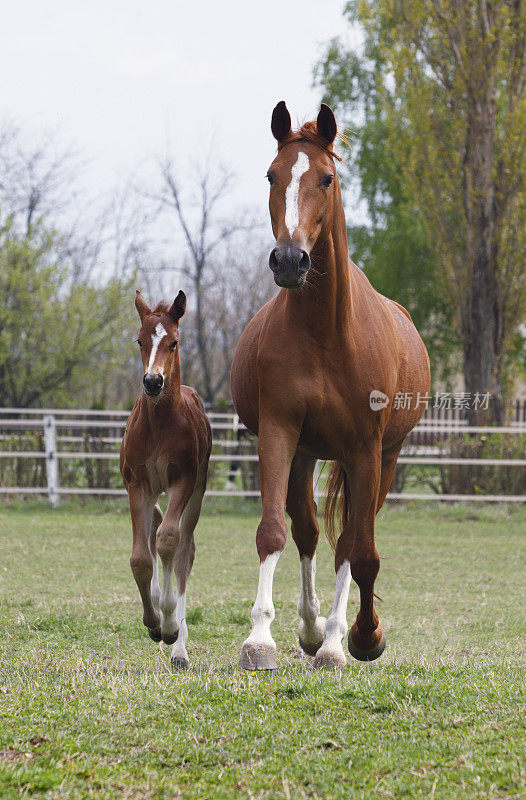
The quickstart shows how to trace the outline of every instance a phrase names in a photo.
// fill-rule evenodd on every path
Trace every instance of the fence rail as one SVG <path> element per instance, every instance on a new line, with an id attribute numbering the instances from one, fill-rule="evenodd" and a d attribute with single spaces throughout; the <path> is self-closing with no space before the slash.
<path id="1" fill-rule="evenodd" d="M 0 413 L 0 441 L 5 445 L 0 451 L 0 466 L 7 461 L 12 465 L 11 472 L 16 476 L 24 474 L 21 464 L 30 459 L 35 466 L 33 479 L 0 486 L 0 495 L 46 495 L 51 505 L 56 506 L 61 495 L 80 495 L 122 496 L 127 494 L 121 485 L 116 463 L 119 456 L 117 448 L 130 412 L 119 410 L 106 411 L 75 409 L 29 409 L 1 408 Z M 526 458 L 492 457 L 456 457 L 443 448 L 449 437 L 460 434 L 526 436 L 526 404 L 518 400 L 513 420 L 509 425 L 497 427 L 470 426 L 458 413 L 427 414 L 408 437 L 398 462 L 403 467 L 442 468 L 505 468 L 515 470 L 526 469 Z M 210 411 L 209 416 L 213 434 L 212 463 L 217 469 L 207 492 L 208 496 L 259 497 L 257 466 L 258 459 L 254 439 L 234 413 Z M 388 496 L 389 500 L 417 500 L 505 502 L 526 502 L 526 494 L 494 492 L 460 493 L 454 491 L 443 493 L 392 490 Z M 63 471 L 68 463 L 72 465 L 84 463 L 84 476 L 88 476 L 87 485 L 67 485 Z M 323 479 L 315 490 L 316 498 L 324 496 Z M 80 482 L 76 473 L 73 481 Z M 9 442 L 16 446 L 9 450 Z"/>

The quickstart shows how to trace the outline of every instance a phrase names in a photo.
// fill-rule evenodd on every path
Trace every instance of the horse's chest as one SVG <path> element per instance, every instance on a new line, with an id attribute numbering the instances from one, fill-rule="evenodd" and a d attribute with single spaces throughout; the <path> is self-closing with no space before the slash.
<path id="1" fill-rule="evenodd" d="M 147 460 L 145 466 L 145 470 L 149 483 L 153 490 L 158 492 L 165 491 L 168 487 L 168 477 L 169 459 L 166 453 L 153 453 Z"/>

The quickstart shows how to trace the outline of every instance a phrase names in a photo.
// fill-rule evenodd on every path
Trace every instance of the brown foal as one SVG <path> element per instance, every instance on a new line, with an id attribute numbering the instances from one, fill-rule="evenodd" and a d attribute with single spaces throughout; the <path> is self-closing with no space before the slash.
<path id="1" fill-rule="evenodd" d="M 180 292 L 171 306 L 160 303 L 151 311 L 138 291 L 134 301 L 142 323 L 138 338 L 144 371 L 143 391 L 136 401 L 127 423 L 120 454 L 121 473 L 128 493 L 132 520 L 133 540 L 130 564 L 143 604 L 143 621 L 152 640 L 172 644 L 171 667 L 185 669 L 189 666 L 187 650 L 188 630 L 185 618 L 187 581 L 193 564 L 195 548 L 194 535 L 206 486 L 208 465 L 212 442 L 210 426 L 202 403 L 196 391 L 181 384 L 178 347 L 180 318 L 185 314 L 186 296 Z M 164 520 L 157 500 L 162 491 L 168 494 L 168 505 Z M 158 580 L 157 555 L 161 559 L 163 575 L 162 592 Z M 177 581 L 177 597 L 173 588 L 174 570 Z"/>
<path id="2" fill-rule="evenodd" d="M 255 537 L 260 561 L 258 594 L 252 612 L 253 629 L 242 649 L 240 665 L 247 669 L 273 669 L 277 665 L 275 644 L 269 629 L 274 616 L 272 585 L 274 569 L 286 542 L 285 508 L 292 519 L 292 535 L 300 554 L 299 640 L 304 652 L 315 656 L 315 666 L 341 667 L 346 661 L 341 641 L 347 632 L 346 612 L 351 575 L 360 590 L 360 609 L 348 637 L 349 651 L 359 660 L 373 660 L 383 653 L 385 638 L 374 607 L 374 584 L 380 566 L 374 538 L 374 519 L 387 494 L 404 438 L 422 416 L 430 384 L 429 361 L 426 349 L 406 310 L 374 290 L 361 270 L 349 258 L 345 217 L 332 147 L 338 129 L 331 109 L 322 104 L 316 123 L 307 123 L 293 133 L 286 103 L 280 102 L 273 111 L 271 130 L 278 143 L 278 154 L 269 169 L 271 223 L 276 242 L 268 262 L 281 291 L 256 314 L 242 335 L 232 366 L 231 387 L 236 410 L 247 427 L 257 434 L 263 514 Z M 317 458 L 335 461 L 328 484 L 327 517 L 333 519 L 336 496 L 343 495 L 342 525 L 336 542 L 334 535 L 336 585 L 333 608 L 327 620 L 319 615 L 320 607 L 315 588 L 315 557 L 318 529 L 313 491 L 313 475 Z M 417 401 L 399 408 L 392 402 L 397 392 L 410 393 Z"/>

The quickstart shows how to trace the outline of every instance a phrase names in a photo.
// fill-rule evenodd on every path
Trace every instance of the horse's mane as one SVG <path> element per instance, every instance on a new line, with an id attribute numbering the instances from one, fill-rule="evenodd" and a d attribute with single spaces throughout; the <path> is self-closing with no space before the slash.
<path id="1" fill-rule="evenodd" d="M 340 161 L 344 160 L 331 147 L 327 146 L 327 142 L 318 134 L 316 122 L 311 121 L 304 123 L 297 131 L 291 131 L 286 139 L 278 143 L 278 152 L 285 146 L 293 142 L 300 141 L 307 141 L 315 145 L 323 150 L 331 157 Z M 342 141 L 345 145 L 349 145 L 349 141 L 344 134 L 337 133 L 337 138 Z"/>
<path id="2" fill-rule="evenodd" d="M 152 311 L 152 315 L 156 315 L 167 314 L 171 306 L 169 303 L 164 300 L 160 300 Z"/>

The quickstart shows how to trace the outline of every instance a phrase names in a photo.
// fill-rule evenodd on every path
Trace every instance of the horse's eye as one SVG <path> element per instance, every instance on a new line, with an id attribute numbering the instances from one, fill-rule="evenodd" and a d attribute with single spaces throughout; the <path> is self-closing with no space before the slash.
<path id="1" fill-rule="evenodd" d="M 142 342 L 138 339 L 137 340 L 137 344 L 140 346 L 138 347 L 142 347 Z"/>
<path id="2" fill-rule="evenodd" d="M 271 173 L 267 173 L 267 175 L 266 176 L 270 185 L 273 185 L 275 181 L 274 175 Z"/>
<path id="3" fill-rule="evenodd" d="M 171 342 L 169 346 L 171 350 L 174 350 L 176 347 L 178 343 L 178 340 Z"/>
<path id="4" fill-rule="evenodd" d="M 333 175 L 331 174 L 332 175 L 327 175 L 323 178 L 322 183 L 322 185 L 326 188 L 328 188 L 331 184 L 333 180 Z"/>

